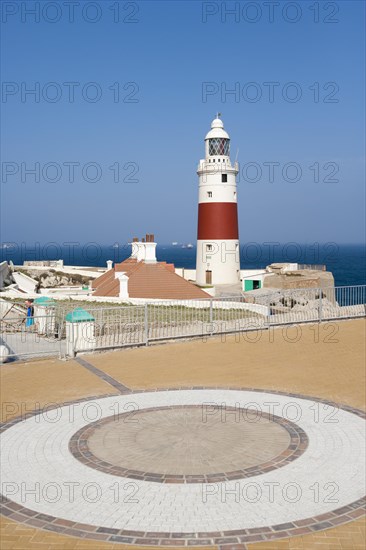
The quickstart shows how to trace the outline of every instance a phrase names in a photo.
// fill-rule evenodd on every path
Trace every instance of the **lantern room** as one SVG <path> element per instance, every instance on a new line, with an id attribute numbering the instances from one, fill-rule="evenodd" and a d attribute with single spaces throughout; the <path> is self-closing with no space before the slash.
<path id="1" fill-rule="evenodd" d="M 229 136 L 225 130 L 223 123 L 221 119 L 217 117 L 212 121 L 211 126 L 211 130 L 207 134 L 205 138 L 206 150 L 206 161 L 215 162 L 216 159 L 211 157 L 229 157 L 230 153 L 230 140 Z"/>

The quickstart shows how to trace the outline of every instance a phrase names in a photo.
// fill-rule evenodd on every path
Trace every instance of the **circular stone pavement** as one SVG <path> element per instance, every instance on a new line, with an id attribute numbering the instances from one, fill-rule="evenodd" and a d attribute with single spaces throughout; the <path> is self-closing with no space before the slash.
<path id="1" fill-rule="evenodd" d="M 283 418 L 260 411 L 229 407 L 200 406 L 162 407 L 127 413 L 105 418 L 81 429 L 71 438 L 69 447 L 72 454 L 87 466 L 116 475 L 150 481 L 169 483 L 202 483 L 224 481 L 257 475 L 282 466 L 295 459 L 306 449 L 308 443 L 306 435 L 298 426 Z"/>
<path id="2" fill-rule="evenodd" d="M 194 407 L 176 408 L 172 407 L 166 409 L 150 410 L 134 415 L 133 422 L 126 423 L 124 418 L 112 419 L 100 429 L 96 429 L 87 441 L 91 452 L 100 459 L 118 466 L 163 474 L 198 475 L 212 474 L 251 467 L 271 459 L 287 450 L 291 437 L 285 428 L 267 418 L 260 417 L 254 421 L 235 414 L 235 409 L 230 416 L 226 413 L 226 418 L 221 419 L 221 415 L 206 415 L 202 407 Z"/>
<path id="3" fill-rule="evenodd" d="M 304 534 L 332 527 L 363 515 L 365 502 L 363 498 L 365 453 L 363 413 L 349 407 L 340 408 L 313 398 L 250 390 L 192 389 L 188 390 L 133 393 L 69 404 L 44 414 L 40 413 L 21 421 L 14 420 L 3 427 L 1 476 L 4 506 L 2 512 L 11 518 L 29 525 L 74 536 L 125 543 L 180 546 L 186 545 L 239 544 Z M 134 479 L 121 475 L 120 468 L 136 474 Z M 205 479 L 190 483 L 192 475 Z M 132 409 L 138 413 L 126 415 Z"/>

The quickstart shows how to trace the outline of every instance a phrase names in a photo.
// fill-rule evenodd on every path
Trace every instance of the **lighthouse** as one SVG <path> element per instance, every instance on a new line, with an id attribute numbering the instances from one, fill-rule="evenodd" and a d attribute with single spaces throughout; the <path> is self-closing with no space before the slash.
<path id="1" fill-rule="evenodd" d="M 205 137 L 205 159 L 200 160 L 197 172 L 199 179 L 199 193 L 198 224 L 196 270 L 196 283 L 201 286 L 208 285 L 232 285 L 240 282 L 240 259 L 238 225 L 236 176 L 238 172 L 238 166 L 236 162 L 232 165 L 230 159 L 230 138 L 219 115 L 211 122 L 211 129 Z"/>

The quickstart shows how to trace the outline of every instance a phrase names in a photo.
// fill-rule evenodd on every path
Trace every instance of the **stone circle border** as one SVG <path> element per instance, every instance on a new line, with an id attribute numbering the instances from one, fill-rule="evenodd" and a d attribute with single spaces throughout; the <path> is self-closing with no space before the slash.
<path id="1" fill-rule="evenodd" d="M 332 528 L 351 522 L 365 515 L 366 511 L 366 496 L 347 505 L 327 513 L 292 522 L 257 528 L 227 531 L 187 533 L 151 532 L 120 530 L 73 522 L 45 514 L 41 514 L 18 504 L 10 499 L 0 495 L 0 513 L 12 520 L 36 528 L 65 535 L 83 538 L 85 540 L 97 540 L 125 544 L 168 547 L 217 546 L 229 549 L 235 545 L 235 550 L 246 550 L 246 543 L 265 542 L 290 537 L 306 535 Z M 341 404 L 328 400 L 303 394 L 291 393 L 270 389 L 241 387 L 203 386 L 183 387 L 134 390 L 125 393 L 135 394 L 147 392 L 214 389 L 219 389 L 268 393 L 303 399 L 311 400 L 342 409 L 366 420 L 366 412 L 348 405 Z M 35 409 L 23 416 L 16 417 L 0 425 L 0 433 L 29 417 L 43 413 Z M 79 399 L 56 404 L 46 410 L 106 397 L 119 396 L 121 393 L 113 393 Z"/>
<path id="2" fill-rule="evenodd" d="M 145 413 L 156 411 L 176 409 L 201 408 L 201 405 L 174 405 L 168 406 L 145 408 L 141 411 L 127 412 L 117 415 L 100 419 L 78 430 L 70 440 L 69 450 L 74 457 L 85 465 L 105 473 L 133 479 L 162 483 L 212 483 L 229 481 L 257 476 L 282 467 L 296 459 L 304 453 L 308 445 L 309 441 L 305 431 L 294 423 L 282 417 L 261 411 L 260 416 L 281 425 L 290 436 L 290 442 L 286 449 L 272 459 L 254 466 L 228 472 L 221 472 L 210 474 L 185 475 L 171 474 L 159 474 L 152 472 L 146 472 L 124 468 L 110 463 L 95 456 L 88 446 L 88 439 L 101 427 L 117 419 L 133 414 Z M 226 406 L 227 411 L 236 411 L 234 407 Z M 240 411 L 253 412 L 248 409 L 239 408 Z"/>

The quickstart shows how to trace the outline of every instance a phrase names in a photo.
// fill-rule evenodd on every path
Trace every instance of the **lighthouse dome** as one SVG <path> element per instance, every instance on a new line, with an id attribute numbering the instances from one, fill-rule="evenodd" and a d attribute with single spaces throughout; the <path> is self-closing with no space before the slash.
<path id="1" fill-rule="evenodd" d="M 205 140 L 213 138 L 222 138 L 229 139 L 229 135 L 227 133 L 224 129 L 224 125 L 222 120 L 220 118 L 216 118 L 212 121 L 211 125 L 211 129 L 207 134 L 205 138 Z"/>
<path id="2" fill-rule="evenodd" d="M 220 118 L 216 118 L 212 121 L 211 126 L 211 128 L 223 128 L 224 126 L 223 122 Z"/>

